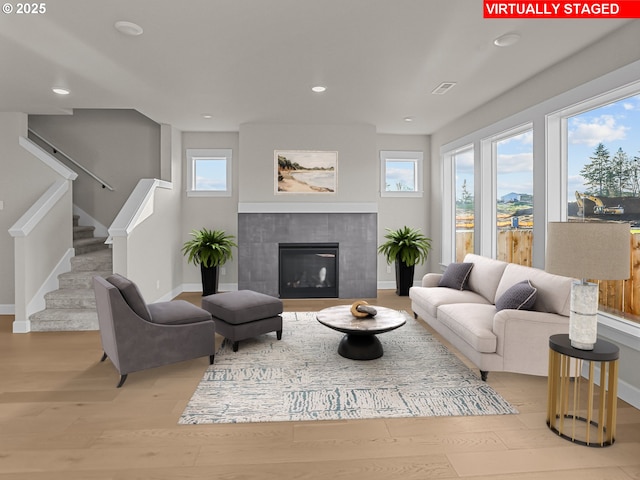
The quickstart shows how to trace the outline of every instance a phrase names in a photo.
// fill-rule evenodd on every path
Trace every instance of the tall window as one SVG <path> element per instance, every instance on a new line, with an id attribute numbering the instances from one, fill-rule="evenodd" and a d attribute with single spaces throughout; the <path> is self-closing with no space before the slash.
<path id="1" fill-rule="evenodd" d="M 566 153 L 567 165 L 566 186 L 567 194 L 566 215 L 567 221 L 625 221 L 631 224 L 630 235 L 632 239 L 631 263 L 633 267 L 631 280 L 623 281 L 601 281 L 599 300 L 603 309 L 638 320 L 640 316 L 640 270 L 636 258 L 640 258 L 640 163 L 640 95 L 636 94 L 566 117 Z"/>
<path id="2" fill-rule="evenodd" d="M 229 149 L 187 149 L 187 196 L 231 196 L 231 191 L 232 151 Z"/>
<path id="3" fill-rule="evenodd" d="M 472 147 L 468 147 L 453 153 L 452 158 L 454 170 L 455 182 L 455 257 L 456 261 L 461 261 L 467 253 L 472 253 L 474 249 L 475 209 L 474 184 L 474 152 Z"/>
<path id="4" fill-rule="evenodd" d="M 533 148 L 532 144 L 533 132 L 528 125 L 526 128 L 508 132 L 493 140 L 496 163 L 496 258 L 503 261 L 532 266 L 533 226 Z"/>

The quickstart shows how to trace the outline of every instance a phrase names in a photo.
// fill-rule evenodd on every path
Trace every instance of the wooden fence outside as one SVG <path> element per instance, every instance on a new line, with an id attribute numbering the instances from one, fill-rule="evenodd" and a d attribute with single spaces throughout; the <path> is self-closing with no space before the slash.
<path id="1" fill-rule="evenodd" d="M 628 280 L 608 281 L 599 281 L 599 302 L 604 311 L 611 312 L 636 322 L 640 322 L 640 233 L 630 233 L 631 251 L 630 260 L 631 276 Z M 497 241 L 498 246 L 497 259 L 507 262 L 528 266 L 532 266 L 532 255 L 533 233 L 530 229 L 499 230 Z M 466 253 L 473 253 L 474 234 L 473 230 L 456 231 L 456 260 L 461 262 Z"/>

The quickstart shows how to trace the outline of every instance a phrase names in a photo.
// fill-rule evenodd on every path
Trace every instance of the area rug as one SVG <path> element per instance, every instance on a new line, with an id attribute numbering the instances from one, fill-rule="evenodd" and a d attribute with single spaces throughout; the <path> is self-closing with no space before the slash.
<path id="1" fill-rule="evenodd" d="M 209 367 L 179 420 L 179 424 L 199 424 L 352 419 L 439 416 L 497 415 L 519 413 L 511 405 L 450 352 L 417 321 L 407 314 L 407 323 L 399 329 L 379 335 L 385 352 L 381 358 L 367 361 L 355 361 L 341 357 L 336 350 L 343 335 L 320 324 L 312 312 L 285 312 L 283 316 L 283 336 L 279 342 L 274 334 L 268 334 L 240 342 L 239 351 L 233 353 L 231 344 L 225 341 L 215 357 L 215 364 Z"/>

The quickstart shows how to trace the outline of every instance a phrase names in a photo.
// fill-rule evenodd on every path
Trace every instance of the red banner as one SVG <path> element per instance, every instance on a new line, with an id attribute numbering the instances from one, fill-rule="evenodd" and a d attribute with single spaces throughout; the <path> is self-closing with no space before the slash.
<path id="1" fill-rule="evenodd" d="M 624 0 L 613 2 L 584 1 L 580 2 L 570 1 L 540 1 L 536 0 L 528 2 L 500 1 L 484 0 L 483 9 L 483 18 L 587 18 L 591 19 L 604 18 L 640 18 L 640 0 Z"/>

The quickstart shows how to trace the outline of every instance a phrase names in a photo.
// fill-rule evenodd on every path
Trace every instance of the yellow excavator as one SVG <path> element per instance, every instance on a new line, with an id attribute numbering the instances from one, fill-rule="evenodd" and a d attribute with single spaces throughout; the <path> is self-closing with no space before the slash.
<path id="1" fill-rule="evenodd" d="M 593 213 L 597 215 L 620 215 L 624 214 L 624 207 L 620 205 L 612 207 L 608 206 L 605 206 L 601 199 L 592 195 L 582 194 L 576 190 L 575 195 L 578 207 L 578 216 L 582 216 L 584 211 L 584 199 L 588 199 L 594 203 Z"/>

